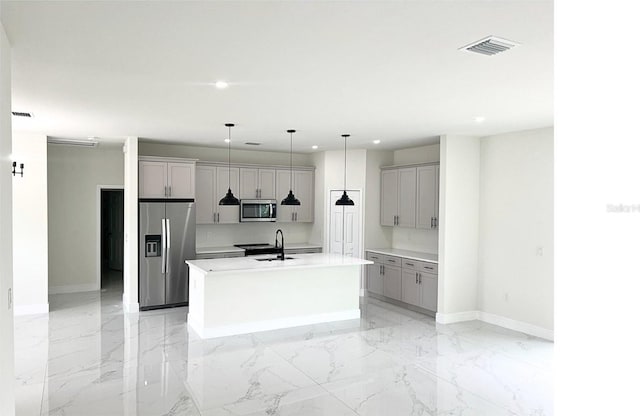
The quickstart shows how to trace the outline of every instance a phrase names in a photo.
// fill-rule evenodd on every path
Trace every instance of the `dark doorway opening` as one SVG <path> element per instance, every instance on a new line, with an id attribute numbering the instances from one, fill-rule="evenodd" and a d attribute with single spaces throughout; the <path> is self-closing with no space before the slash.
<path id="1" fill-rule="evenodd" d="M 101 289 L 106 290 L 123 292 L 123 266 L 124 244 L 124 193 L 122 189 L 101 189 L 101 211 L 100 226 L 101 233 L 100 237 L 101 245 L 100 265 L 101 275 Z"/>

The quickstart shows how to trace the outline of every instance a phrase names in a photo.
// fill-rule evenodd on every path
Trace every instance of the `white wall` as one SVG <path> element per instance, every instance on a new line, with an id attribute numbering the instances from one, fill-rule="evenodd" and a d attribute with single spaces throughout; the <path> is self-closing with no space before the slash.
<path id="1" fill-rule="evenodd" d="M 553 127 L 481 138 L 480 144 L 480 195 L 478 307 L 481 311 L 548 329 L 553 330 L 554 298 L 553 257 L 553 189 Z"/>
<path id="2" fill-rule="evenodd" d="M 97 269 L 98 220 L 98 185 L 123 186 L 124 158 L 121 146 L 87 148 L 59 145 L 48 145 L 48 154 L 49 262 L 49 293 L 58 293 L 95 290 L 99 290 L 99 279 Z"/>
<path id="3" fill-rule="evenodd" d="M 432 230 L 398 227 L 385 227 L 392 229 L 392 247 L 402 249 L 432 253 L 438 253 L 438 230 Z M 424 146 L 402 149 L 397 150 L 393 152 L 393 165 L 403 165 L 421 163 L 440 162 L 440 144 L 433 144 Z"/>
<path id="4" fill-rule="evenodd" d="M 0 415 L 7 416 L 15 415 L 14 386 L 13 317 L 13 308 L 9 301 L 9 293 L 13 290 L 12 251 L 12 195 L 11 154 L 12 150 L 11 107 L 11 62 L 10 45 L 5 33 L 3 26 L 0 22 L 0 335 Z"/>
<path id="5" fill-rule="evenodd" d="M 445 323 L 464 318 L 471 314 L 471 320 L 476 316 L 477 304 L 478 242 L 479 220 L 479 204 L 480 138 L 448 135 L 441 137 L 440 148 L 440 196 L 439 263 L 438 312 L 436 319 L 440 322 Z"/>
<path id="6" fill-rule="evenodd" d="M 135 137 L 127 137 L 123 146 L 124 156 L 124 237 L 123 280 L 123 305 L 125 312 L 134 313 L 139 310 L 138 297 L 138 276 L 139 272 L 138 265 L 138 157 L 138 139 Z"/>
<path id="7" fill-rule="evenodd" d="M 15 176 L 13 180 L 13 247 L 14 287 L 15 314 L 48 313 L 48 223 L 47 204 L 42 202 L 47 200 L 47 135 L 21 132 L 13 132 L 13 158 L 25 164 L 25 177 Z"/>
<path id="8" fill-rule="evenodd" d="M 324 198 L 325 198 L 325 152 L 318 152 L 313 154 L 311 164 L 316 167 L 314 181 L 315 185 L 314 196 L 314 222 L 311 227 L 309 238 L 309 242 L 318 243 L 323 243 L 325 240 L 324 236 L 325 232 L 324 226 L 324 222 L 326 206 Z"/>

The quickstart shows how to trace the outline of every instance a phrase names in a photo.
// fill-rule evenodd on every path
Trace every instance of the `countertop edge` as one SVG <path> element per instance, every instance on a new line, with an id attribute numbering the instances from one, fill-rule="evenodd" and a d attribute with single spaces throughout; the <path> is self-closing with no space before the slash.
<path id="1" fill-rule="evenodd" d="M 429 259 L 422 257 L 418 255 L 410 255 L 394 253 L 394 252 L 390 250 L 395 250 L 393 249 L 365 249 L 365 252 L 369 251 L 374 252 L 380 254 L 392 256 L 405 258 L 414 260 L 427 262 L 437 264 L 439 263 L 438 260 Z M 438 255 L 435 253 L 427 253 L 431 255 L 436 256 Z M 409 249 L 405 251 L 410 251 Z"/>

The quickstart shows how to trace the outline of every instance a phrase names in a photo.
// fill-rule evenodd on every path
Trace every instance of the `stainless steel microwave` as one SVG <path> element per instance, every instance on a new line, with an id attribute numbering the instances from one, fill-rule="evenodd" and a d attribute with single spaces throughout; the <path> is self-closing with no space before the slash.
<path id="1" fill-rule="evenodd" d="M 240 202 L 240 222 L 276 222 L 276 217 L 277 201 L 269 199 L 242 199 Z"/>

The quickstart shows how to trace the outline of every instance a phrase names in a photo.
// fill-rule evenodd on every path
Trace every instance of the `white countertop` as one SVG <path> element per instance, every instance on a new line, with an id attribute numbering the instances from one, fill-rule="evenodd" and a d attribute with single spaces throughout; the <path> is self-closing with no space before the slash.
<path id="1" fill-rule="evenodd" d="M 316 253 L 310 254 L 296 254 L 290 255 L 293 259 L 283 261 L 279 260 L 267 261 L 259 261 L 256 259 L 276 257 L 273 255 L 267 255 L 217 259 L 187 260 L 186 262 L 190 267 L 198 269 L 204 273 L 215 274 L 222 272 L 258 272 L 266 270 L 275 269 L 315 268 L 324 267 L 349 266 L 373 264 L 373 262 L 362 259 L 334 254 Z"/>
<path id="2" fill-rule="evenodd" d="M 364 251 L 369 251 L 381 254 L 401 257 L 419 261 L 431 262 L 432 263 L 438 263 L 438 254 L 424 252 L 420 252 L 400 249 L 392 248 L 377 248 L 375 249 L 367 249 Z"/>
<path id="3" fill-rule="evenodd" d="M 285 242 L 285 249 L 297 249 L 322 248 L 322 244 L 304 243 L 286 243 L 286 240 Z"/>

